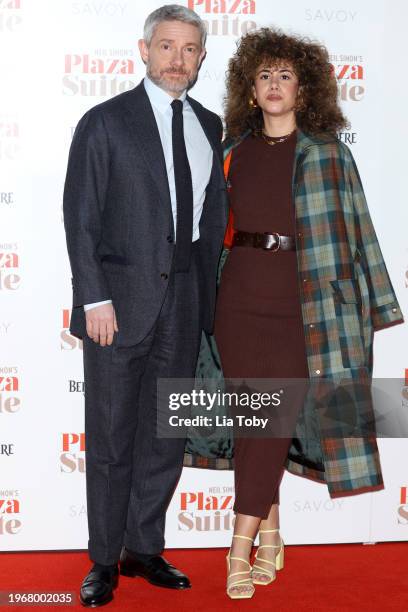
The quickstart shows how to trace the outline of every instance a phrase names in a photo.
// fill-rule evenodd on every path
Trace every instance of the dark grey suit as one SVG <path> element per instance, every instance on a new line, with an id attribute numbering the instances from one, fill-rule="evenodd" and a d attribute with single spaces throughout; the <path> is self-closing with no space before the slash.
<path id="1" fill-rule="evenodd" d="M 189 273 L 174 273 L 172 265 L 175 247 L 173 221 L 168 181 L 163 151 L 153 111 L 144 87 L 142 83 L 135 88 L 91 109 L 79 122 L 71 147 L 64 193 L 64 215 L 68 249 L 73 276 L 73 308 L 70 330 L 84 339 L 88 522 L 90 535 L 89 547 L 92 560 L 106 565 L 117 562 L 122 544 L 140 553 L 155 554 L 162 551 L 165 513 L 181 471 L 185 440 L 165 440 L 156 438 L 156 378 L 193 377 L 202 328 L 211 332 L 215 305 L 216 271 L 226 224 L 227 209 L 221 146 L 222 125 L 219 117 L 192 99 L 188 99 L 214 151 L 212 170 L 200 222 L 200 240 L 194 245 Z M 111 347 L 101 347 L 87 337 L 83 305 L 112 298 L 119 328 Z"/>

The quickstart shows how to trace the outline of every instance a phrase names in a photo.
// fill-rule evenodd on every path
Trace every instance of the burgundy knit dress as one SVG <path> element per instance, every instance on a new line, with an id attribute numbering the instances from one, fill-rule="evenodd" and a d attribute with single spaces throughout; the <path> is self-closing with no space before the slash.
<path id="1" fill-rule="evenodd" d="M 300 301 L 296 252 L 279 250 L 274 252 L 252 247 L 233 247 L 224 266 L 218 295 L 215 324 L 215 336 L 225 378 L 309 378 Z M 295 236 L 295 216 L 292 195 L 292 177 L 297 136 L 295 131 L 288 139 L 272 146 L 260 137 L 249 136 L 233 150 L 229 174 L 231 204 L 235 229 L 248 232 L 277 232 L 283 235 Z M 292 437 L 282 438 L 239 438 L 234 441 L 235 483 L 235 512 L 266 518 L 273 503 L 279 503 L 279 486 Z"/>

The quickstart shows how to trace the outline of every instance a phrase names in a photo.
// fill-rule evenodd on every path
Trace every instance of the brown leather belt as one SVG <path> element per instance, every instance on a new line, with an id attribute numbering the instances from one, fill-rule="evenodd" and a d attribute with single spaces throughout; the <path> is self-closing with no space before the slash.
<path id="1" fill-rule="evenodd" d="M 282 250 L 287 251 L 292 251 L 296 250 L 296 245 L 294 236 L 284 236 L 275 232 L 270 234 L 268 233 L 253 233 L 242 231 L 236 231 L 233 238 L 233 242 L 232 246 L 246 246 L 274 251 Z"/>

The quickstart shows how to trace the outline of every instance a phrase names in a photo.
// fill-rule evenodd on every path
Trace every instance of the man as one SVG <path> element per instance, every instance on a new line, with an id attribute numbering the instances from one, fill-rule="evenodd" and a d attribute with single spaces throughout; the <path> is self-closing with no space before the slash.
<path id="1" fill-rule="evenodd" d="M 158 378 L 192 378 L 194 374 L 202 328 L 211 331 L 215 299 L 216 271 L 226 224 L 226 197 L 222 166 L 222 124 L 218 117 L 185 94 L 194 83 L 205 52 L 206 31 L 203 22 L 193 11 L 178 5 L 167 5 L 153 12 L 146 20 L 143 39 L 138 47 L 146 67 L 146 78 L 135 88 L 93 108 L 78 123 L 70 153 L 64 195 L 65 227 L 73 277 L 73 307 L 70 330 L 84 339 L 85 407 L 85 427 L 87 451 L 87 492 L 90 557 L 94 565 L 82 584 L 80 598 L 83 605 L 96 607 L 110 601 L 117 583 L 119 558 L 123 576 L 142 576 L 157 586 L 181 589 L 190 587 L 189 579 L 160 556 L 164 546 L 165 513 L 181 472 L 185 440 L 156 437 L 156 387 Z"/>

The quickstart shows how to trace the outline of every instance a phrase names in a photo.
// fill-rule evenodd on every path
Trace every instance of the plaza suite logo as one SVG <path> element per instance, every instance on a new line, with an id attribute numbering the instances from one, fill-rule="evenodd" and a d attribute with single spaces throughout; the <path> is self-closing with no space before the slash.
<path id="1" fill-rule="evenodd" d="M 19 411 L 21 407 L 20 392 L 20 380 L 18 366 L 0 366 L 0 414 L 13 414 Z"/>
<path id="2" fill-rule="evenodd" d="M 82 350 L 83 346 L 83 341 L 71 335 L 69 331 L 70 320 L 70 316 L 71 312 L 69 309 L 62 309 L 62 328 L 60 334 L 60 346 L 61 350 L 67 351 L 71 351 L 77 349 Z"/>
<path id="3" fill-rule="evenodd" d="M 365 86 L 365 71 L 363 59 L 362 55 L 340 55 L 332 54 L 329 57 L 331 63 L 332 73 L 337 80 L 339 85 L 339 96 L 342 101 L 359 102 L 364 99 L 366 89 Z"/>
<path id="4" fill-rule="evenodd" d="M 198 491 L 180 492 L 178 495 L 179 502 L 178 523 L 178 530 L 185 532 L 208 532 L 213 531 L 217 532 L 226 531 L 231 531 L 233 527 L 234 517 L 233 507 L 234 499 L 234 488 L 228 486 L 224 487 L 213 487 L 209 488 L 207 494 L 203 491 Z"/>
<path id="5" fill-rule="evenodd" d="M 19 533 L 22 527 L 21 510 L 20 496 L 18 490 L 0 490 L 0 536 L 5 535 L 15 535 Z"/>
<path id="6" fill-rule="evenodd" d="M 22 21 L 22 0 L 0 0 L 0 33 L 4 33 L 8 32 L 12 33 L 20 28 Z"/>
<path id="7" fill-rule="evenodd" d="M 20 267 L 20 261 L 17 243 L 0 243 L 0 292 L 10 292 L 18 290 L 21 282 Z"/>
<path id="8" fill-rule="evenodd" d="M 239 37 L 257 28 L 257 23 L 253 20 L 256 13 L 256 4 L 255 0 L 188 0 L 187 7 L 200 15 L 204 21 L 208 34 L 214 36 L 230 36 Z"/>
<path id="9" fill-rule="evenodd" d="M 135 75 L 135 58 L 133 50 L 123 49 L 98 49 L 93 52 L 77 53 L 67 53 L 64 57 L 64 75 L 62 79 L 63 95 L 70 96 L 97 97 L 111 97 L 135 87 L 138 80 Z"/>
<path id="10" fill-rule="evenodd" d="M 4 114 L 0 116 L 0 161 L 12 161 L 18 158 L 20 151 L 20 128 L 16 117 Z"/>
<path id="11" fill-rule="evenodd" d="M 73 474 L 74 472 L 85 473 L 85 433 L 73 433 L 62 433 L 61 438 L 60 470 L 63 473 Z"/>

